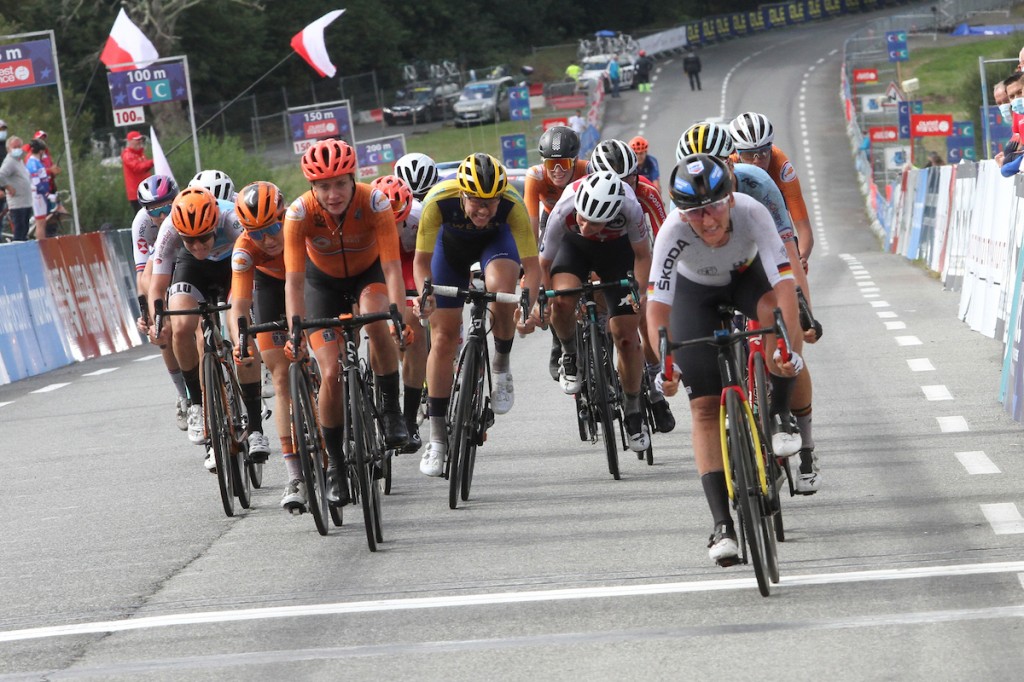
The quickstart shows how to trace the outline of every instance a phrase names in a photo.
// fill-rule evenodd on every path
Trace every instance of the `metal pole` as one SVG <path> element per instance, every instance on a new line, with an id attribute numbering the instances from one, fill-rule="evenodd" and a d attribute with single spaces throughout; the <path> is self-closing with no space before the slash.
<path id="1" fill-rule="evenodd" d="M 200 153 L 198 139 L 198 132 L 195 121 L 195 116 L 188 61 L 187 55 L 183 55 L 182 58 L 184 65 L 186 80 L 186 87 L 189 106 L 190 122 L 192 133 L 192 138 L 194 149 L 195 171 L 197 175 L 201 170 L 201 166 Z"/>
<path id="2" fill-rule="evenodd" d="M 77 196 L 75 186 L 72 155 L 71 153 L 69 131 L 67 123 L 62 84 L 55 44 L 55 38 L 53 29 L 44 32 L 49 38 L 53 63 L 54 67 L 60 107 L 62 129 L 64 137 L 65 153 L 67 157 L 68 181 L 73 212 L 73 218 L 75 229 L 75 234 L 81 234 L 81 228 L 77 206 Z"/>
<path id="3" fill-rule="evenodd" d="M 984 149 L 982 155 L 978 158 L 985 159 L 989 158 L 991 148 L 990 141 L 991 143 L 990 126 L 988 112 L 988 102 L 987 93 L 988 89 L 986 76 L 985 61 L 983 55 L 978 56 L 982 94 L 983 108 L 982 118 L 984 135 Z"/>

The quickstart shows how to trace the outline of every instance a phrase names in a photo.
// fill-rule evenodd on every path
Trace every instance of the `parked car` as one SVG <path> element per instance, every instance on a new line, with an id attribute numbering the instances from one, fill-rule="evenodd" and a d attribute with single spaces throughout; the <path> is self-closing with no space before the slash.
<path id="1" fill-rule="evenodd" d="M 582 72 L 579 78 L 581 82 L 590 80 L 605 86 L 605 92 L 610 92 L 605 76 L 611 59 L 611 54 L 595 54 L 582 59 Z M 620 89 L 624 90 L 633 88 L 635 77 L 635 64 L 636 58 L 630 54 L 620 54 L 618 57 L 620 69 Z"/>
<path id="2" fill-rule="evenodd" d="M 383 120 L 388 125 L 395 125 L 405 123 L 415 124 L 442 119 L 449 115 L 455 102 L 459 99 L 460 91 L 456 82 L 433 84 L 428 83 L 412 84 L 397 92 L 395 103 L 383 109 Z"/>
<path id="3" fill-rule="evenodd" d="M 459 99 L 454 106 L 454 120 L 456 126 L 468 125 L 474 123 L 497 122 L 508 119 L 510 115 L 509 102 L 509 90 L 517 84 L 512 77 L 505 77 L 470 82 L 465 86 Z"/>

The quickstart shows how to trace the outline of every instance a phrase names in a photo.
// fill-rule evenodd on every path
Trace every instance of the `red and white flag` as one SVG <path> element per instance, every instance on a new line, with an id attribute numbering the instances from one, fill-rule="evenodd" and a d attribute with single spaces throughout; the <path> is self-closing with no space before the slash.
<path id="1" fill-rule="evenodd" d="M 165 175 L 174 179 L 174 175 L 156 135 L 155 129 L 151 126 L 150 129 L 150 140 L 153 156 L 154 163 L 153 172 L 157 174 Z"/>
<path id="2" fill-rule="evenodd" d="M 158 52 L 152 43 L 144 34 L 129 18 L 123 8 L 119 12 L 111 30 L 109 37 L 99 58 L 105 66 L 122 65 L 110 70 L 116 71 L 124 71 L 147 66 L 154 60 L 159 58 Z"/>
<path id="3" fill-rule="evenodd" d="M 311 23 L 293 37 L 290 44 L 294 51 L 304 58 L 309 65 L 322 77 L 333 77 L 336 72 L 336 68 L 331 61 L 327 53 L 324 36 L 324 29 L 346 10 L 342 9 L 332 11 Z"/>

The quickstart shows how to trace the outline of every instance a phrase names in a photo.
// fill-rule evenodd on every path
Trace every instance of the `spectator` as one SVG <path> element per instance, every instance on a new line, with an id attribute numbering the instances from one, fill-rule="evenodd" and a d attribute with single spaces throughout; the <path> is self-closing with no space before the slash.
<path id="1" fill-rule="evenodd" d="M 1024 99 L 1021 95 L 1024 90 L 1024 81 L 1021 73 L 1015 73 L 1003 81 L 1006 88 L 1006 96 L 1010 103 L 1011 109 L 1011 128 L 1012 134 L 1010 140 L 1005 143 L 1001 152 L 996 155 L 995 160 L 1004 176 L 1009 177 L 1017 173 L 1020 161 L 1020 134 L 1019 127 L 1024 118 Z M 1011 167 L 1010 162 L 1015 162 Z"/>
<path id="2" fill-rule="evenodd" d="M 568 79 L 574 82 L 578 83 L 579 78 L 583 70 L 581 66 L 575 63 L 571 63 L 565 70 L 565 74 Z"/>
<path id="3" fill-rule="evenodd" d="M 633 150 L 637 157 L 637 173 L 641 176 L 645 178 L 661 193 L 660 180 L 660 174 L 659 165 L 656 158 L 648 153 L 649 142 L 641 136 L 636 136 L 629 141 L 629 146 Z"/>
<path id="4" fill-rule="evenodd" d="M 47 232 L 47 223 L 49 214 L 48 197 L 50 190 L 49 177 L 41 158 L 41 154 L 45 146 L 42 141 L 35 139 L 29 144 L 30 152 L 26 165 L 31 183 L 32 210 L 35 221 L 35 236 L 37 241 L 43 241 L 49 236 Z"/>
<path id="5" fill-rule="evenodd" d="M 127 198 L 132 207 L 133 215 L 137 214 L 141 208 L 137 198 L 137 189 L 140 183 L 153 172 L 154 160 L 145 158 L 145 137 L 137 131 L 130 131 L 126 136 L 126 145 L 121 155 L 126 193 Z"/>
<path id="6" fill-rule="evenodd" d="M 581 109 L 576 109 L 575 114 L 568 119 L 568 125 L 578 136 L 582 135 L 586 127 L 586 120 L 582 117 L 582 113 Z"/>
<path id="7" fill-rule="evenodd" d="M 51 193 L 55 193 L 57 189 L 55 178 L 56 175 L 60 174 L 62 169 L 54 163 L 48 150 L 48 141 L 47 132 L 38 129 L 32 138 L 41 142 L 43 146 L 40 158 L 47 171 Z"/>
<path id="8" fill-rule="evenodd" d="M 33 196 L 30 175 L 25 164 L 21 138 L 15 136 L 7 139 L 5 147 L 6 155 L 0 166 L 0 186 L 6 194 L 15 241 L 27 241 L 33 207 Z"/>
<path id="9" fill-rule="evenodd" d="M 611 89 L 611 96 L 614 98 L 620 98 L 620 87 L 621 69 L 618 60 L 618 53 L 613 54 L 607 69 L 607 74 Z"/>
<path id="10" fill-rule="evenodd" d="M 1009 124 L 1012 120 L 1012 112 L 1009 99 L 1007 95 L 1005 81 L 998 81 L 993 88 L 993 97 L 994 103 L 999 109 L 1001 117 L 1004 123 Z"/>
<path id="11" fill-rule="evenodd" d="M 652 58 L 647 55 L 646 51 L 640 49 L 639 54 L 639 58 L 635 67 L 638 92 L 651 92 L 650 75 L 654 66 L 654 62 Z"/>
<path id="12" fill-rule="evenodd" d="M 925 168 L 944 165 L 946 163 L 939 154 L 939 153 L 935 151 L 931 151 L 928 155 L 928 162 L 924 165 Z"/>
<path id="13" fill-rule="evenodd" d="M 683 66 L 684 72 L 688 75 L 691 91 L 702 90 L 700 74 L 702 67 L 700 58 L 694 52 L 692 46 L 687 45 L 685 49 L 685 54 L 683 60 Z"/>

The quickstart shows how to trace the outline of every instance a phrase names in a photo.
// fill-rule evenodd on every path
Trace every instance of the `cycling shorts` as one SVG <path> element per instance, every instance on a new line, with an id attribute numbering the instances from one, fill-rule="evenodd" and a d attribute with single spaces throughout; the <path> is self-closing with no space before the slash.
<path id="1" fill-rule="evenodd" d="M 257 269 L 254 274 L 254 283 L 253 306 L 255 324 L 261 324 L 284 319 L 286 314 L 285 301 L 285 281 L 268 275 Z M 283 349 L 287 336 L 287 331 L 264 332 L 257 334 L 257 344 L 261 352 L 276 349 Z"/>
<path id="2" fill-rule="evenodd" d="M 319 269 L 310 261 L 306 262 L 305 292 L 306 316 L 310 318 L 327 318 L 350 313 L 364 291 L 369 289 L 371 293 L 380 293 L 387 297 L 387 290 L 383 271 L 379 259 L 373 265 L 353 277 L 339 278 L 328 275 Z"/>
<path id="3" fill-rule="evenodd" d="M 624 279 L 634 266 L 634 252 L 628 237 L 624 235 L 616 239 L 604 242 L 588 239 L 569 231 L 564 237 L 551 267 L 551 274 L 568 273 L 574 275 L 582 282 L 589 280 L 591 271 L 596 273 L 602 282 Z M 625 287 L 612 287 L 601 292 L 605 297 L 607 309 L 610 317 L 614 317 L 634 313 L 630 300 L 629 289 Z"/>
<path id="4" fill-rule="evenodd" d="M 218 260 L 198 260 L 186 249 L 182 246 L 176 258 L 169 295 L 183 294 L 191 296 L 197 304 L 205 301 L 214 302 L 227 299 L 230 289 L 232 273 L 230 259 Z"/>
<path id="5" fill-rule="evenodd" d="M 455 233 L 442 229 L 438 236 L 431 262 L 431 275 L 433 284 L 463 288 L 468 288 L 470 280 L 470 269 L 473 264 L 479 262 L 481 271 L 485 271 L 490 262 L 497 259 L 508 259 L 520 263 L 518 250 L 512 232 L 506 224 L 492 230 L 487 230 L 477 233 L 466 231 Z M 464 304 L 464 299 L 439 296 L 436 300 L 437 308 L 461 308 Z"/>

